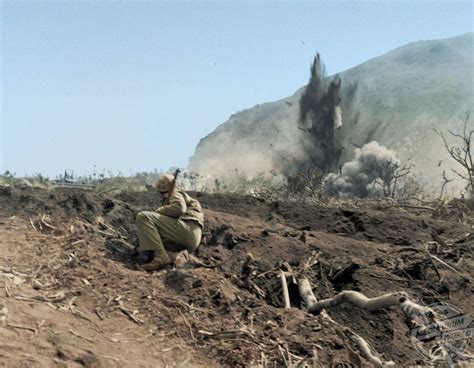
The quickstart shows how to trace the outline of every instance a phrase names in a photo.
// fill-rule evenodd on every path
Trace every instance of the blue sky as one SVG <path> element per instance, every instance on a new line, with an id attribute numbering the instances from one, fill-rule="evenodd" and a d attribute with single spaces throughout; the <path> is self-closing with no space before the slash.
<path id="1" fill-rule="evenodd" d="M 53 177 L 67 168 L 83 174 L 108 170 L 125 174 L 186 165 L 199 140 L 237 111 L 291 95 L 308 81 L 310 64 L 316 52 L 320 52 L 330 74 L 339 72 L 412 41 L 452 37 L 472 31 L 473 11 L 471 2 L 385 1 L 314 2 L 310 3 L 242 2 L 163 2 L 109 1 L 73 2 L 3 1 L 1 7 L 1 142 L 0 171 L 9 170 L 19 175 L 39 172 Z"/>

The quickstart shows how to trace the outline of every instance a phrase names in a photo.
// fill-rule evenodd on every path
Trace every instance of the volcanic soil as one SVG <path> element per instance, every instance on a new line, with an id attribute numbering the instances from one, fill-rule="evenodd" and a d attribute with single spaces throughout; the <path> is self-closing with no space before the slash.
<path id="1" fill-rule="evenodd" d="M 389 202 L 344 202 L 326 207 L 227 194 L 190 193 L 202 203 L 206 219 L 203 241 L 193 261 L 184 268 L 145 272 L 133 263 L 130 252 L 137 241 L 135 218 L 137 211 L 157 209 L 159 202 L 156 191 L 100 194 L 91 190 L 60 188 L 50 190 L 28 187 L 2 186 L 0 190 L 0 367 L 270 367 L 289 366 L 298 362 L 314 367 L 371 366 L 366 358 L 341 331 L 345 326 L 365 339 L 382 360 L 391 360 L 401 367 L 423 364 L 425 358 L 410 341 L 410 322 L 400 309 L 391 308 L 370 312 L 347 303 L 326 311 L 337 325 L 320 315 L 308 314 L 290 274 L 288 280 L 291 308 L 285 310 L 280 275 L 297 268 L 318 252 L 319 260 L 308 275 L 316 297 L 320 299 L 333 297 L 342 290 L 355 290 L 372 297 L 395 291 L 405 291 L 412 300 L 424 305 L 447 302 L 469 315 L 474 315 L 472 249 L 474 244 L 472 203 L 464 202 L 463 224 L 451 213 L 422 208 L 404 208 Z"/>

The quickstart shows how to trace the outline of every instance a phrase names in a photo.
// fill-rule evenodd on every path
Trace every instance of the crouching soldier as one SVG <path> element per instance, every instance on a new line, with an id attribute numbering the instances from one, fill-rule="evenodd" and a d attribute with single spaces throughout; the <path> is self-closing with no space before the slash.
<path id="1" fill-rule="evenodd" d="M 204 218 L 200 203 L 186 193 L 175 188 L 173 174 L 164 174 L 157 181 L 156 188 L 162 195 L 165 204 L 154 211 L 142 211 L 137 214 L 136 219 L 138 229 L 139 245 L 137 250 L 148 255 L 152 260 L 142 266 L 145 270 L 156 270 L 174 263 L 179 266 L 187 262 L 189 253 L 197 249 L 201 241 Z"/>

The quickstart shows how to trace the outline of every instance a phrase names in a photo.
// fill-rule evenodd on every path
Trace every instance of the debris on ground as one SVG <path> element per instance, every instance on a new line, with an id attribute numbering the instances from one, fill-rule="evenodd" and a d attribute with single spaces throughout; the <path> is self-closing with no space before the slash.
<path id="1" fill-rule="evenodd" d="M 49 190 L 23 186 L 0 190 L 0 322 L 0 361 L 8 362 L 7 366 L 53 366 L 115 367 L 198 366 L 266 367 L 389 366 L 426 365 L 430 360 L 411 341 L 414 320 L 410 311 L 427 311 L 433 304 L 448 303 L 470 317 L 474 314 L 474 299 L 472 293 L 474 232 L 472 226 L 473 204 L 466 200 L 432 211 L 391 205 L 381 209 L 379 204 L 343 204 L 323 207 L 313 204 L 264 200 L 231 194 L 192 193 L 203 205 L 206 218 L 203 241 L 198 251 L 182 269 L 145 272 L 136 266 L 131 255 L 137 241 L 135 217 L 139 210 L 158 208 L 158 197 L 154 190 L 103 194 L 79 188 L 57 188 Z M 468 361 L 473 347 L 464 346 L 457 359 Z"/>

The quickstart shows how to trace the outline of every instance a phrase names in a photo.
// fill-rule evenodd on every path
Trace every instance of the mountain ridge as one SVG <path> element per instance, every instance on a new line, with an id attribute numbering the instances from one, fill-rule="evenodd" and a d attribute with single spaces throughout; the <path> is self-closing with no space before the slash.
<path id="1" fill-rule="evenodd" d="M 358 84 L 356 103 L 361 115 L 356 126 L 344 125 L 338 135 L 344 147 L 343 161 L 351 160 L 354 147 L 363 145 L 369 138 L 397 151 L 402 160 L 411 160 L 418 168 L 421 174 L 440 178 L 440 171 L 450 167 L 442 167 L 433 171 L 422 169 L 435 165 L 446 156 L 442 150 L 442 142 L 436 134 L 435 129 L 442 131 L 460 128 L 459 114 L 473 108 L 473 45 L 474 33 L 467 33 L 462 35 L 445 39 L 417 41 L 401 46 L 382 55 L 368 60 L 356 66 L 329 77 L 338 76 L 342 81 L 342 89 L 354 83 Z M 279 168 L 282 158 L 303 156 L 305 141 L 305 132 L 299 128 L 299 99 L 304 90 L 303 86 L 287 97 L 275 101 L 262 103 L 233 114 L 212 132 L 201 139 L 189 164 L 189 170 L 200 172 L 221 172 L 231 169 L 236 169 L 248 175 Z"/>

